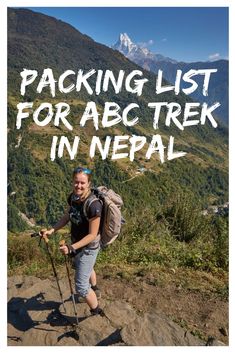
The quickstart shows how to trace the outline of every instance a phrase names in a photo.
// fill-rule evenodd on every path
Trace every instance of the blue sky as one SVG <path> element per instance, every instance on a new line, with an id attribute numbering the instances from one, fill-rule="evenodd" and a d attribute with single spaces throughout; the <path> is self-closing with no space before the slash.
<path id="1" fill-rule="evenodd" d="M 134 43 L 145 43 L 148 48 L 155 53 L 159 53 L 177 60 L 189 62 L 196 61 L 205 61 L 219 59 L 228 58 L 228 8 L 222 7 L 150 7 L 86 7 L 62 7 L 33 7 L 32 10 L 53 16 L 70 24 L 79 30 L 79 31 L 88 35 L 96 41 L 104 44 L 110 46 L 116 42 L 120 33 L 126 32 Z"/>

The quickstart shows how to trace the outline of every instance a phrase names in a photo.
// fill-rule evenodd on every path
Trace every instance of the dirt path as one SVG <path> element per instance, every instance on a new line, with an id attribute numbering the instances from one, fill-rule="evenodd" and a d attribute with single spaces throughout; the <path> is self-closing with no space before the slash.
<path id="1" fill-rule="evenodd" d="M 142 176 L 144 174 L 139 174 L 141 173 L 137 174 L 128 179 L 124 181 L 121 182 L 124 183 L 125 183 L 130 181 L 139 176 Z"/>

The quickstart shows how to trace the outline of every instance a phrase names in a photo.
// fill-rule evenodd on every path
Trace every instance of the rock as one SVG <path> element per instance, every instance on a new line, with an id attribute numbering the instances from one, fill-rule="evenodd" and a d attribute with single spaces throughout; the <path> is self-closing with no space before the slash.
<path id="1" fill-rule="evenodd" d="M 63 328 L 61 329 L 48 327 L 48 324 L 41 324 L 33 328 L 32 328 L 25 332 L 21 337 L 22 341 L 21 345 L 26 346 L 52 346 L 57 344 L 58 337 L 63 333 Z"/>
<path id="2" fill-rule="evenodd" d="M 15 327 L 18 330 L 22 332 L 23 330 L 23 332 L 29 329 L 34 326 L 34 322 L 33 321 L 29 315 L 24 301 L 22 298 L 12 298 L 8 303 L 8 323 Z"/>
<path id="3" fill-rule="evenodd" d="M 109 304 L 104 307 L 104 311 L 105 315 L 109 320 L 113 327 L 120 328 L 121 328 L 133 321 L 138 317 L 136 313 L 133 309 L 128 303 L 120 301 L 113 301 L 113 302 Z"/>
<path id="4" fill-rule="evenodd" d="M 19 298 L 12 298 L 8 303 L 8 322 L 17 329 L 22 332 L 26 331 L 34 327 L 40 323 L 45 322 L 49 323 L 48 318 L 51 313 L 51 307 L 48 302 L 44 303 L 37 302 L 33 299 L 26 300 L 18 297 Z M 46 308 L 49 306 L 49 309 Z"/>
<path id="5" fill-rule="evenodd" d="M 60 339 L 58 338 L 59 339 L 56 344 L 56 346 L 78 346 L 80 345 L 78 341 L 71 337 L 64 336 L 64 337 Z"/>
<path id="6" fill-rule="evenodd" d="M 31 276 L 27 279 L 17 275 L 17 277 L 9 279 L 8 284 L 9 288 L 14 294 L 8 302 L 8 346 L 14 346 L 22 345 L 27 346 L 53 346 L 130 346 L 201 346 L 206 344 L 203 341 L 193 335 L 188 331 L 179 326 L 161 312 L 163 311 L 147 313 L 140 317 L 132 306 L 125 301 L 116 300 L 112 302 L 108 301 L 104 295 L 99 302 L 100 306 L 104 312 L 104 316 L 91 316 L 89 306 L 85 303 L 75 304 L 79 322 L 77 326 L 77 324 L 74 308 L 66 278 L 62 279 L 60 282 L 64 300 L 65 311 L 61 301 L 56 283 L 53 279 L 41 280 Z M 213 337 L 207 340 L 206 345 L 223 346 L 223 343 Z M 219 327 L 224 329 L 224 334 L 226 332 L 222 322 Z"/>
<path id="7" fill-rule="evenodd" d="M 123 327 L 137 318 L 138 316 L 130 305 L 124 302 L 115 301 L 111 303 L 104 302 L 103 298 L 100 302 L 100 306 L 104 308 L 105 317 L 97 316 L 91 316 L 89 308 L 86 303 L 80 303 L 76 304 L 76 308 L 78 316 L 79 323 L 77 330 L 79 337 L 79 345 L 103 345 L 114 344 L 120 341 L 119 329 Z M 66 313 L 64 313 L 62 305 L 60 305 L 60 311 L 63 316 L 72 324 L 76 325 L 76 318 L 74 313 L 74 309 L 72 301 L 70 297 L 68 297 L 65 302 Z"/>
<path id="8" fill-rule="evenodd" d="M 106 317 L 102 317 L 99 315 L 95 316 L 91 316 L 85 320 L 80 323 L 77 330 L 79 337 L 79 343 L 84 346 L 90 346 L 88 345 L 94 346 L 98 345 L 105 346 L 110 345 L 116 343 L 120 340 L 120 336 L 119 331 L 111 325 L 109 321 Z"/>
<path id="9" fill-rule="evenodd" d="M 28 310 L 27 312 L 31 319 L 35 322 L 42 322 L 47 321 L 47 319 L 51 312 L 51 310 L 41 310 L 37 311 L 33 310 Z"/>
<path id="10" fill-rule="evenodd" d="M 146 313 L 142 318 L 138 318 L 130 324 L 123 328 L 120 333 L 122 339 L 127 345 L 136 346 L 200 346 L 204 343 L 183 329 L 178 325 L 163 315 L 158 314 L 154 313 Z"/>
<path id="11" fill-rule="evenodd" d="M 228 332 L 227 328 L 223 327 L 220 327 L 219 330 L 222 335 L 227 336 L 228 336 Z"/>
<path id="12" fill-rule="evenodd" d="M 54 300 L 58 297 L 58 293 L 52 286 L 51 281 L 47 280 L 37 280 L 33 277 L 29 277 L 25 282 L 21 283 L 21 285 L 17 292 L 17 296 L 12 297 L 8 302 L 8 323 L 13 326 L 18 330 L 22 332 L 26 331 L 36 326 L 40 323 L 45 323 L 49 324 L 48 318 L 53 310 L 59 307 L 59 302 Z M 29 287 L 26 286 L 26 282 L 27 284 Z"/>
<path id="13" fill-rule="evenodd" d="M 23 276 L 21 275 L 15 275 L 17 276 L 8 277 L 7 284 L 7 288 L 9 289 L 13 287 L 19 285 L 17 286 L 22 286 L 23 282 Z"/>
<path id="14" fill-rule="evenodd" d="M 8 334 L 7 339 L 7 345 L 11 346 L 20 345 L 22 341 L 21 336 L 23 331 L 19 330 L 9 323 L 7 325 L 7 330 Z"/>
<path id="15" fill-rule="evenodd" d="M 48 294 L 47 295 L 48 300 L 52 299 L 55 300 L 55 296 L 60 298 L 58 290 L 54 289 L 50 280 L 46 279 L 47 280 L 40 280 L 37 282 L 36 283 L 32 282 L 29 283 L 27 287 L 25 283 L 24 283 L 21 288 L 19 292 L 20 296 L 26 298 L 31 298 L 32 296 L 36 296 L 40 294 L 40 293 L 44 294 Z"/>
<path id="16" fill-rule="evenodd" d="M 224 346 L 226 345 L 222 342 L 218 340 L 214 337 L 213 336 L 209 336 L 205 345 L 208 346 Z"/>
<path id="17" fill-rule="evenodd" d="M 62 303 L 59 307 L 59 310 L 61 314 L 65 318 L 73 325 L 76 325 L 77 323 L 75 314 L 74 309 L 73 303 L 70 295 L 68 295 L 65 300 L 64 304 L 65 308 L 65 311 Z M 80 304 L 75 304 L 76 312 L 77 310 L 78 321 L 80 322 L 87 318 L 89 315 L 90 317 L 90 311 L 88 305 L 85 303 L 78 303 Z"/>
<path id="18" fill-rule="evenodd" d="M 214 340 L 212 345 L 215 346 L 226 346 L 224 343 L 216 339 Z"/>
<path id="19" fill-rule="evenodd" d="M 42 281 L 41 279 L 34 276 L 24 276 L 23 279 L 22 284 L 20 288 L 20 290 L 30 289 L 30 288 L 36 284 L 40 284 Z"/>
<path id="20" fill-rule="evenodd" d="M 18 296 L 18 292 L 23 283 L 23 276 L 21 275 L 16 275 L 18 276 L 9 277 L 7 282 L 7 286 L 8 292 L 7 290 L 8 301 L 13 297 L 14 297 Z"/>
<path id="21" fill-rule="evenodd" d="M 18 289 L 14 286 L 10 288 L 9 288 L 7 292 L 7 297 L 9 302 L 12 298 L 14 298 L 18 296 Z"/>
<path id="22" fill-rule="evenodd" d="M 23 221 L 30 227 L 35 227 L 36 223 L 34 219 L 32 218 L 29 219 L 26 214 L 23 213 L 19 211 L 18 213 L 18 217 L 19 215 Z M 20 145 L 22 138 L 21 134 L 18 138 L 18 141 L 16 146 L 15 144 L 15 148 L 18 148 Z"/>

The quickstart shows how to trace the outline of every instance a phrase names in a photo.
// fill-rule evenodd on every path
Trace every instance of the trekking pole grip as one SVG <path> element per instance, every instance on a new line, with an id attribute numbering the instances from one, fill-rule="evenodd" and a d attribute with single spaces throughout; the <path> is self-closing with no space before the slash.
<path id="1" fill-rule="evenodd" d="M 49 240 L 47 236 L 45 235 L 44 234 L 43 238 L 46 244 L 48 244 Z"/>
<path id="2" fill-rule="evenodd" d="M 60 246 L 64 246 L 65 244 L 65 240 L 63 239 L 64 240 L 60 240 L 59 243 Z"/>
<path id="3" fill-rule="evenodd" d="M 59 241 L 59 245 L 60 247 L 65 246 L 67 247 L 68 251 L 68 255 L 71 254 L 71 249 L 70 251 L 71 246 L 66 244 L 66 242 L 63 238 L 63 240 Z M 66 258 L 66 254 L 64 254 L 65 256 Z"/>

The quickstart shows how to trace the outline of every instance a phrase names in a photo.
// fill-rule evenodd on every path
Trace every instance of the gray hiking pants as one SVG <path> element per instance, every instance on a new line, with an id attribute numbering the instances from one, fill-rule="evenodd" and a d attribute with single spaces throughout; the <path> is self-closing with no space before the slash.
<path id="1" fill-rule="evenodd" d="M 84 248 L 74 257 L 75 273 L 75 287 L 77 294 L 78 292 L 81 297 L 86 297 L 91 287 L 90 281 L 89 281 L 91 274 L 92 271 L 95 264 L 96 260 L 100 247 L 99 247 L 95 249 Z"/>

